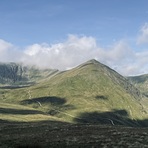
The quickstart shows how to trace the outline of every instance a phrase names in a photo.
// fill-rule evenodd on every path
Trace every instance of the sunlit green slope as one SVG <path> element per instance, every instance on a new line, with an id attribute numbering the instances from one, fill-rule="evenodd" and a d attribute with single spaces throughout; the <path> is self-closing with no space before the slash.
<path id="1" fill-rule="evenodd" d="M 3 121 L 12 122 L 10 121 L 19 122 L 25 122 L 42 121 L 46 120 L 57 121 L 61 121 L 57 118 L 49 115 L 50 114 L 45 114 L 45 113 L 36 109 L 30 107 L 14 104 L 4 103 L 0 103 L 0 124 Z"/>

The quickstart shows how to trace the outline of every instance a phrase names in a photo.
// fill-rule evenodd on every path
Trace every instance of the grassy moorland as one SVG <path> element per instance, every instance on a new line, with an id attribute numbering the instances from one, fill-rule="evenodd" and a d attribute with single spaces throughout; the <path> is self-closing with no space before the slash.
<path id="1" fill-rule="evenodd" d="M 5 148 L 9 147 L 10 148 L 16 148 L 20 147 L 27 148 L 32 148 L 65 147 L 116 147 L 139 148 L 139 147 L 143 148 L 147 148 L 148 142 L 148 129 L 146 128 L 134 128 L 118 126 L 114 126 L 94 124 L 73 124 L 61 122 L 57 122 L 48 120 L 49 121 L 35 122 L 27 123 L 21 122 L 17 123 L 13 122 L 7 122 L 3 121 L 3 124 L 0 124 L 0 147 Z"/>

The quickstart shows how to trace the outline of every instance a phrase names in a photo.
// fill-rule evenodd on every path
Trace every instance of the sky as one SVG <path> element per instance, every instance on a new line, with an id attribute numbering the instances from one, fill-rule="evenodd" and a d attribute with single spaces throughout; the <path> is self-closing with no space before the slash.
<path id="1" fill-rule="evenodd" d="M 41 68 L 52 68 L 62 70 L 70 69 L 78 65 L 91 59 L 95 59 L 109 66 L 121 74 L 125 76 L 133 75 L 148 74 L 148 0 L 0 0 L 0 62 L 20 62 L 26 64 L 36 65 Z"/>

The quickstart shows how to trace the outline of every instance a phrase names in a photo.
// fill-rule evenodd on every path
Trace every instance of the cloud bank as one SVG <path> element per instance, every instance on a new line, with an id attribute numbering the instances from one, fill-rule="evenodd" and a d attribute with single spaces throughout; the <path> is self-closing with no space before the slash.
<path id="1" fill-rule="evenodd" d="M 137 40 L 137 43 L 140 44 L 148 43 L 148 23 L 145 23 L 140 30 L 140 34 Z"/>
<path id="2" fill-rule="evenodd" d="M 24 63 L 28 65 L 36 65 L 41 68 L 52 68 L 62 70 L 69 69 L 74 67 L 86 61 L 91 59 L 95 59 L 109 66 L 117 71 L 123 75 L 136 75 L 141 74 L 148 73 L 148 51 L 141 51 L 137 52 L 129 46 L 129 45 L 125 40 L 121 40 L 108 47 L 104 48 L 97 44 L 96 39 L 92 37 L 88 36 L 69 35 L 67 39 L 63 42 L 55 44 L 50 45 L 46 43 L 38 44 L 34 44 L 24 48 L 23 51 L 14 45 L 1 39 L 0 42 L 0 62 L 20 62 Z M 147 37 L 148 39 L 148 25 L 146 24 L 142 27 L 142 32 L 138 38 L 139 43 L 143 43 L 148 42 Z"/>

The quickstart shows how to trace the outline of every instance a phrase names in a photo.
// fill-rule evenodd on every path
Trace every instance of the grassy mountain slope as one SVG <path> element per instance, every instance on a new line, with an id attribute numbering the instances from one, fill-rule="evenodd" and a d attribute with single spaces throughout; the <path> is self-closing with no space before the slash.
<path id="1" fill-rule="evenodd" d="M 57 118 L 49 115 L 50 114 L 45 114 L 45 113 L 36 109 L 30 107 L 14 104 L 4 103 L 0 103 L 0 122 L 2 121 L 6 121 L 21 122 L 25 122 L 42 121 L 46 120 L 61 121 Z"/>
<path id="2" fill-rule="evenodd" d="M 145 109 L 141 103 L 142 97 L 139 91 L 134 86 L 129 83 L 127 79 L 123 77 L 113 70 L 95 60 L 91 60 L 79 66 L 68 71 L 62 72 L 57 74 L 52 77 L 48 77 L 44 80 L 37 84 L 29 87 L 10 89 L 8 88 L 0 89 L 0 97 L 3 103 L 16 104 L 27 106 L 31 108 L 35 108 L 36 110 L 40 111 L 64 121 L 77 122 L 97 122 L 103 124 L 113 124 L 130 125 L 132 126 L 138 124 L 135 120 L 142 120 L 148 117 Z"/>

